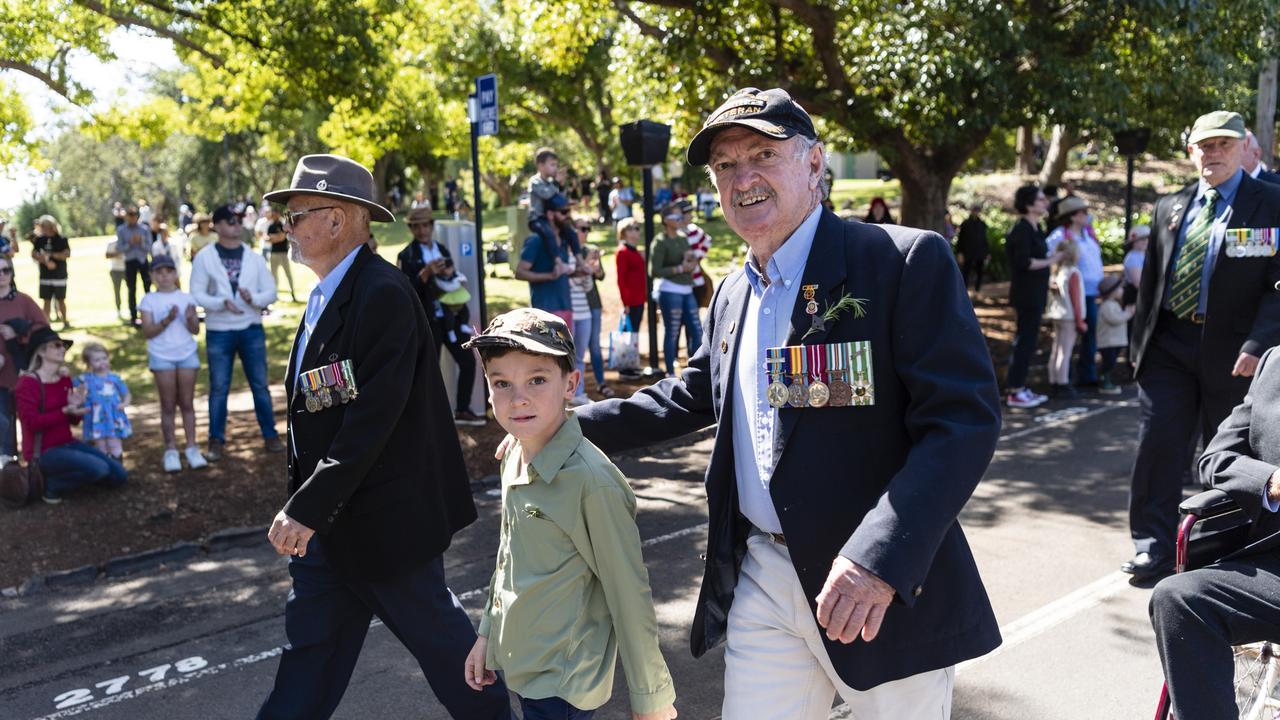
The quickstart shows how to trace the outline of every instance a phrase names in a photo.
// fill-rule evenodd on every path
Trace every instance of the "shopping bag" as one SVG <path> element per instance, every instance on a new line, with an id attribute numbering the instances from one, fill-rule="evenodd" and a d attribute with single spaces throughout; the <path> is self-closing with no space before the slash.
<path id="1" fill-rule="evenodd" d="M 624 314 L 617 330 L 611 332 L 609 338 L 609 352 L 608 365 L 609 369 L 621 371 L 631 371 L 640 369 L 639 345 L 639 334 L 632 329 L 629 317 Z"/>

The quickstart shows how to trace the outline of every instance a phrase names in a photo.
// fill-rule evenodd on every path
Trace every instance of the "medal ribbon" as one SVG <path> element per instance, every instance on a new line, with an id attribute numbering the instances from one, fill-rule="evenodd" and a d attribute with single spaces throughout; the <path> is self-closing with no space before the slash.
<path id="1" fill-rule="evenodd" d="M 788 348 L 790 356 L 789 373 L 793 378 L 799 376 L 802 383 L 804 375 L 804 367 L 803 346 L 792 346 Z"/>

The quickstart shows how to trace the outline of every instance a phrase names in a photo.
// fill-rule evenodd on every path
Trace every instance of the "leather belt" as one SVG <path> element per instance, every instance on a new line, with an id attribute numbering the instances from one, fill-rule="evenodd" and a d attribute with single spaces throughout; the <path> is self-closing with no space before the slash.
<path id="1" fill-rule="evenodd" d="M 1160 315 L 1167 321 L 1177 323 L 1199 325 L 1203 325 L 1206 320 L 1206 313 L 1195 312 L 1188 318 L 1180 318 L 1171 311 L 1162 308 Z"/>

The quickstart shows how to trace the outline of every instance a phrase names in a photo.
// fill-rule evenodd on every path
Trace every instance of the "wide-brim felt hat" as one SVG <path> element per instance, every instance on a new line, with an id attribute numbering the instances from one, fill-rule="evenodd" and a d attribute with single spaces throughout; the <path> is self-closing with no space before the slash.
<path id="1" fill-rule="evenodd" d="M 32 332 L 28 339 L 27 345 L 34 351 L 49 342 L 60 341 L 68 348 L 73 344 L 73 340 L 64 339 L 59 336 L 57 332 L 47 325 L 38 328 Z"/>
<path id="2" fill-rule="evenodd" d="M 1068 196 L 1060 201 L 1056 209 L 1057 217 L 1063 217 L 1088 208 L 1089 206 L 1085 200 L 1077 196 Z"/>
<path id="3" fill-rule="evenodd" d="M 786 91 L 779 88 L 761 90 L 752 87 L 739 90 L 709 116 L 703 126 L 690 143 L 687 153 L 688 162 L 693 166 L 708 165 L 712 142 L 719 132 L 734 127 L 743 127 L 770 138 L 784 140 L 799 134 L 812 140 L 818 138 L 811 117 Z"/>
<path id="4" fill-rule="evenodd" d="M 269 202 L 286 203 L 290 198 L 300 195 L 314 195 L 342 200 L 366 207 L 370 212 L 370 219 L 379 222 L 395 222 L 394 214 L 377 202 L 376 186 L 369 170 L 349 158 L 327 154 L 306 155 L 298 161 L 290 188 L 269 192 L 262 197 Z"/>

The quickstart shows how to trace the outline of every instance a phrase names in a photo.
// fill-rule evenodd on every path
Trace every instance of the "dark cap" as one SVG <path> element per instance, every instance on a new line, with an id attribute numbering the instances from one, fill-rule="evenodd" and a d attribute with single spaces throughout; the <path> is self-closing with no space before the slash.
<path id="1" fill-rule="evenodd" d="M 574 356 L 574 346 L 568 326 L 563 319 L 543 310 L 531 308 L 521 308 L 496 316 L 490 323 L 487 329 L 464 344 L 463 348 L 507 347 L 530 353 L 557 356 Z"/>
<path id="2" fill-rule="evenodd" d="M 238 222 L 239 217 L 232 205 L 227 204 L 217 207 L 212 214 L 212 223 L 216 223 L 225 221 L 230 222 Z"/>
<path id="3" fill-rule="evenodd" d="M 799 135 L 812 139 L 817 138 L 811 117 L 786 91 L 779 88 L 760 90 L 756 88 L 744 88 L 733 95 L 708 117 L 703 127 L 693 139 L 688 148 L 687 159 L 692 166 L 706 165 L 709 161 L 711 145 L 715 135 L 721 131 L 736 126 L 747 128 L 767 137 L 783 140 Z"/>
<path id="4" fill-rule="evenodd" d="M 1200 116 L 1195 122 L 1188 140 L 1188 144 L 1197 144 L 1203 140 L 1215 137 L 1224 137 L 1242 139 L 1247 135 L 1244 120 L 1239 113 L 1227 111 L 1216 111 Z"/>
<path id="5" fill-rule="evenodd" d="M 1120 275 L 1107 275 L 1099 282 L 1098 293 L 1100 297 L 1105 297 L 1110 294 L 1121 285 L 1123 281 Z"/>
<path id="6" fill-rule="evenodd" d="M 153 256 L 150 267 L 152 271 L 162 268 L 167 268 L 176 270 L 176 264 L 174 260 L 170 255 L 164 254 L 161 254 Z"/>
<path id="7" fill-rule="evenodd" d="M 562 211 L 570 207 L 570 202 L 565 195 L 558 193 L 544 201 L 544 210 Z"/>
<path id="8" fill-rule="evenodd" d="M 57 332 L 50 327 L 46 325 L 38 328 L 31 333 L 28 340 L 27 345 L 33 353 L 42 346 L 50 342 L 61 341 L 68 348 L 73 344 L 73 340 L 67 340 L 60 337 Z"/>

